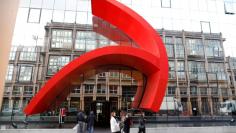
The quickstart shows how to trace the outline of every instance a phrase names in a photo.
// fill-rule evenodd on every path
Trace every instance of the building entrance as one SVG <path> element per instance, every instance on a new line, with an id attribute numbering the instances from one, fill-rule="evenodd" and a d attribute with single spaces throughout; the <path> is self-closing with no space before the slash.
<path id="1" fill-rule="evenodd" d="M 110 123 L 110 116 L 111 108 L 110 108 L 111 106 L 111 102 L 105 101 L 95 101 L 91 103 L 91 110 L 93 110 L 95 114 L 96 118 L 95 126 L 104 127 L 109 127 Z"/>

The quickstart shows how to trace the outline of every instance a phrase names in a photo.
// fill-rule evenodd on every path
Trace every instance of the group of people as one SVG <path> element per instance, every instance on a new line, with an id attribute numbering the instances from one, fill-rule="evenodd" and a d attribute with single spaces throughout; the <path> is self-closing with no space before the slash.
<path id="1" fill-rule="evenodd" d="M 115 111 L 111 112 L 110 124 L 110 128 L 112 133 L 130 133 L 130 127 L 131 127 L 133 123 L 131 117 L 130 119 L 129 114 L 123 111 L 121 111 L 120 116 L 121 117 L 117 117 Z M 78 121 L 77 128 L 77 133 L 85 133 L 83 132 L 87 129 L 88 133 L 93 133 L 94 131 L 94 123 L 96 118 L 94 113 L 92 110 L 87 117 L 84 112 L 80 110 L 77 114 L 77 123 Z M 145 124 L 144 113 L 141 113 L 141 116 L 139 120 L 139 129 L 138 133 L 145 133 Z M 87 124 L 87 128 L 85 127 L 86 123 Z"/>
<path id="2" fill-rule="evenodd" d="M 112 133 L 130 133 L 130 127 L 131 127 L 133 123 L 131 119 L 127 113 L 125 112 L 121 112 L 120 115 L 120 121 L 118 118 L 115 111 L 114 110 L 111 114 L 110 124 L 111 130 Z M 141 116 L 139 120 L 139 128 L 138 133 L 145 133 L 145 122 L 146 120 L 144 118 L 144 113 L 141 113 Z"/>
<path id="3" fill-rule="evenodd" d="M 78 111 L 77 116 L 77 123 L 78 121 L 77 128 L 77 133 L 84 133 L 86 126 L 85 126 L 87 122 L 87 129 L 88 133 L 93 133 L 94 131 L 94 122 L 96 117 L 95 116 L 93 111 L 90 111 L 89 115 L 87 117 L 83 111 Z"/>

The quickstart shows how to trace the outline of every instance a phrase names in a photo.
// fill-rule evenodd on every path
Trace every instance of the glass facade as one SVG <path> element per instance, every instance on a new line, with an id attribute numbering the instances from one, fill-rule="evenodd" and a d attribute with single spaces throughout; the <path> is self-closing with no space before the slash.
<path id="1" fill-rule="evenodd" d="M 49 61 L 48 70 L 47 74 L 50 75 L 55 74 L 57 72 L 64 66 L 70 62 L 70 56 L 50 56 Z"/>
<path id="2" fill-rule="evenodd" d="M 52 32 L 52 37 L 51 48 L 63 48 L 70 49 L 72 46 L 72 31 L 70 30 L 63 30 L 53 29 Z"/>
<path id="3" fill-rule="evenodd" d="M 6 83 L 8 81 L 12 81 L 13 78 L 14 68 L 13 64 L 9 64 L 8 67 L 8 68 L 5 80 L 6 80 Z"/>
<path id="4" fill-rule="evenodd" d="M 31 66 L 21 65 L 20 67 L 18 81 L 23 82 L 28 82 L 32 81 L 33 66 Z"/>

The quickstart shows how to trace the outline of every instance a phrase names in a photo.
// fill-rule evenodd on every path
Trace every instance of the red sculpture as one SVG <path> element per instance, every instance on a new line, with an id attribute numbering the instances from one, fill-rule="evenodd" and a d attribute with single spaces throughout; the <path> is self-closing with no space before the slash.
<path id="1" fill-rule="evenodd" d="M 43 112 L 51 108 L 52 108 L 52 103 L 57 103 L 58 106 L 69 94 L 69 87 L 73 85 L 73 82 L 80 83 L 89 76 L 97 73 L 105 67 L 114 66 L 122 66 L 134 68 L 143 73 L 147 77 L 147 81 L 145 82 L 145 86 L 144 92 L 138 90 L 136 93 L 135 98 L 138 103 L 134 103 L 133 106 L 139 108 L 156 112 L 159 110 L 166 90 L 168 79 L 168 60 L 165 47 L 158 33 L 140 16 L 129 8 L 114 0 L 92 0 L 92 14 L 106 21 L 115 26 L 122 31 L 136 43 L 139 47 L 125 46 L 109 46 L 96 49 L 87 53 L 72 61 L 52 77 L 40 90 L 30 102 L 24 111 L 26 115 L 30 115 Z"/>

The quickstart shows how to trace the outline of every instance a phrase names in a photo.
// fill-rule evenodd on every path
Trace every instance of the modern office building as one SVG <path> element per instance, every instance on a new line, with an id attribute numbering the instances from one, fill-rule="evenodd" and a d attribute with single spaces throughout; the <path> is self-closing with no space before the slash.
<path id="1" fill-rule="evenodd" d="M 180 115 L 192 115 L 192 109 L 196 107 L 200 115 L 219 115 L 219 110 L 220 102 L 231 99 L 236 99 L 235 87 L 235 67 L 236 59 L 227 57 L 226 59 L 223 46 L 224 40 L 221 33 L 210 33 L 179 31 L 173 31 L 163 29 L 157 30 L 161 35 L 166 47 L 169 59 L 169 80 L 168 87 L 166 91 L 166 97 L 175 97 L 183 106 L 183 111 Z M 91 50 L 108 45 L 118 45 L 113 41 L 92 30 L 92 25 L 80 25 L 72 23 L 63 23 L 54 22 L 46 24 L 45 28 L 46 32 L 45 37 L 45 43 L 44 47 L 20 46 L 16 47 L 12 47 L 6 80 L 2 112 L 10 112 L 12 108 L 17 109 L 22 109 L 35 94 L 44 83 L 65 65 L 77 57 Z M 79 108 L 86 111 L 94 109 L 101 113 L 106 110 L 115 109 L 120 110 L 122 109 L 127 110 L 131 108 L 131 105 L 138 83 L 128 75 L 140 73 L 135 70 L 120 68 L 118 69 L 107 69 L 107 72 L 101 73 L 93 76 L 83 82 L 83 84 L 75 84 L 73 88 L 69 88 L 71 92 L 65 101 L 61 106 L 65 106 L 71 109 Z"/>
<path id="2" fill-rule="evenodd" d="M 219 103 L 228 99 L 235 99 L 235 58 L 225 56 L 236 56 L 234 50 L 236 24 L 236 0 L 141 0 L 137 1 L 131 0 L 117 0 L 128 6 L 137 12 L 149 22 L 161 34 L 166 45 L 169 58 L 169 82 L 166 94 L 169 97 L 174 97 L 181 101 L 184 110 L 182 115 L 192 115 L 192 108 L 197 108 L 202 115 L 215 115 L 219 114 Z M 2 108 L 2 112 L 10 112 L 12 107 L 16 109 L 24 107 L 46 81 L 65 65 L 75 58 L 86 52 L 108 44 L 112 45 L 116 45 L 116 43 L 92 31 L 93 20 L 91 10 L 91 0 L 20 0 L 16 23 L 12 42 L 13 46 L 10 55 L 8 71 L 6 79 Z M 116 109 L 125 109 L 129 108 L 137 87 L 137 82 L 129 76 L 138 71 L 133 70 L 117 70 L 107 70 L 107 72 L 95 75 L 80 85 L 75 85 L 70 94 L 63 105 L 73 108 L 79 107 L 87 111 L 91 106 L 102 109 L 104 104 L 104 108 L 111 106 Z M 129 74 L 118 73 L 124 71 Z"/>

